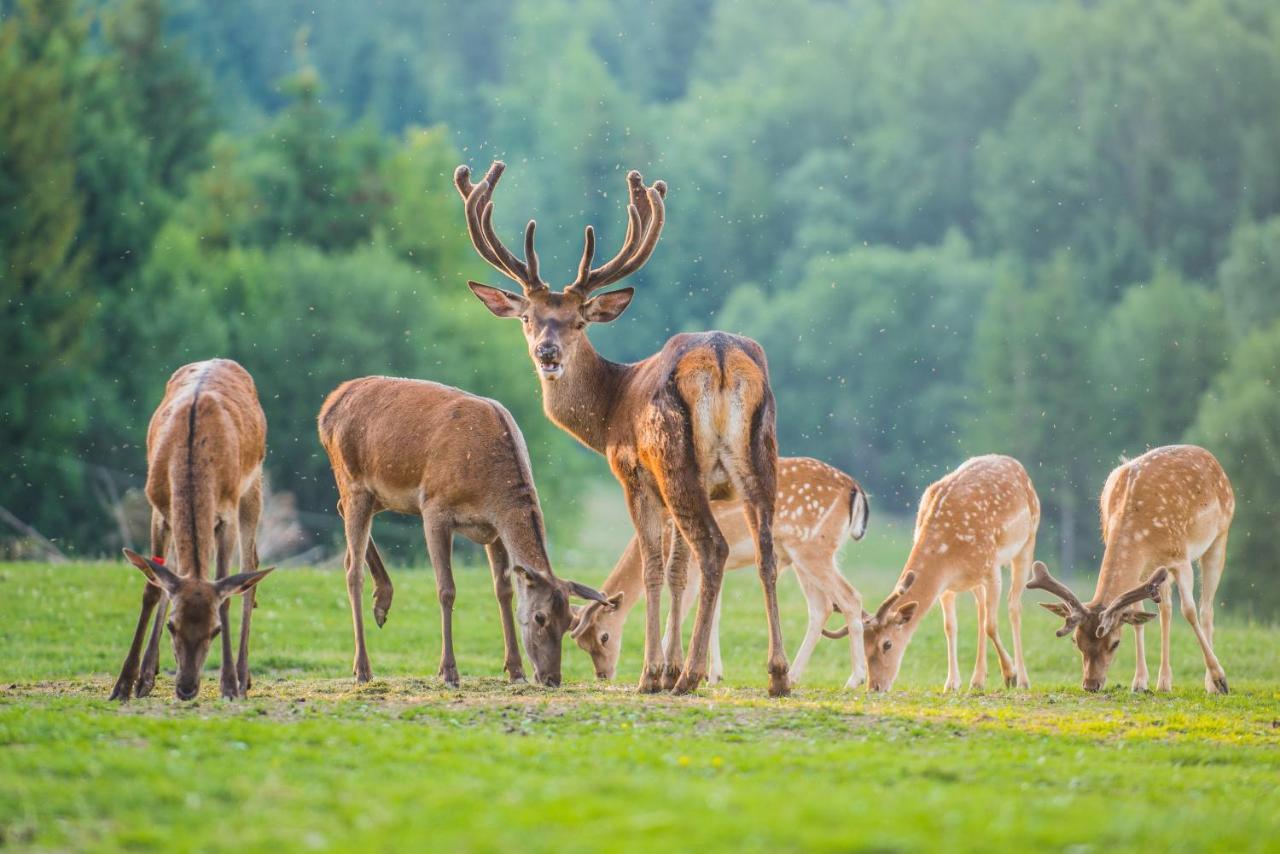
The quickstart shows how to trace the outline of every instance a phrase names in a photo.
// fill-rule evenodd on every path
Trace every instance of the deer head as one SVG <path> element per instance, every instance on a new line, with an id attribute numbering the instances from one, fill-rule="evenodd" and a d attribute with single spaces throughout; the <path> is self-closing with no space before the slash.
<path id="1" fill-rule="evenodd" d="M 148 583 L 164 591 L 172 604 L 172 612 L 167 622 L 177 665 L 175 696 L 181 700 L 192 700 L 198 693 L 201 674 L 211 641 L 222 631 L 219 609 L 223 602 L 232 595 L 244 593 L 273 571 L 274 567 L 259 571 L 234 575 L 215 582 L 193 576 L 179 576 L 163 565 L 126 548 L 123 555 L 145 575 Z"/>
<path id="2" fill-rule="evenodd" d="M 594 268 L 595 236 L 592 226 L 586 226 L 584 250 L 576 278 L 561 291 L 554 291 L 542 280 L 534 242 L 536 223 L 531 219 L 526 228 L 523 262 L 502 244 L 494 232 L 492 195 L 506 165 L 496 160 L 479 184 L 471 183 L 469 166 L 458 166 L 453 180 L 464 201 L 468 231 L 477 252 L 499 272 L 521 286 L 521 295 L 472 281 L 468 286 L 495 316 L 521 319 L 529 351 L 542 381 L 555 382 L 572 369 L 577 355 L 587 341 L 584 331 L 588 323 L 607 323 L 619 317 L 631 302 L 635 290 L 625 288 L 591 297 L 592 292 L 613 284 L 639 270 L 653 253 L 664 223 L 666 185 L 661 180 L 646 188 L 639 172 L 633 171 L 627 175 L 629 194 L 627 236 L 620 251 L 604 265 Z"/>
<path id="3" fill-rule="evenodd" d="M 562 641 L 564 634 L 573 628 L 577 617 L 569 603 L 570 595 L 589 600 L 590 606 L 603 606 L 607 609 L 616 608 L 616 602 L 608 599 L 601 593 L 578 582 L 565 580 L 544 574 L 518 564 L 513 567 L 520 590 L 516 617 L 520 626 L 525 649 L 533 665 L 535 683 L 557 688 L 561 681 Z"/>
<path id="4" fill-rule="evenodd" d="M 625 594 L 617 593 L 607 598 L 607 603 L 593 602 L 575 609 L 570 628 L 570 634 L 580 648 L 587 652 L 592 660 L 597 678 L 601 680 L 614 679 L 621 650 L 622 634 L 626 615 L 619 609 Z"/>
<path id="5" fill-rule="evenodd" d="M 870 691 L 881 692 L 890 690 L 898 674 L 903 656 L 912 634 L 910 625 L 919 607 L 919 601 L 909 601 L 899 604 L 903 596 L 911 587 L 915 580 L 915 572 L 908 572 L 901 580 L 894 592 L 881 604 L 874 615 L 863 614 L 864 645 L 867 661 L 867 686 Z"/>
<path id="6" fill-rule="evenodd" d="M 1154 613 L 1131 609 L 1130 606 L 1149 598 L 1156 603 L 1160 603 L 1161 589 L 1168 577 L 1168 569 L 1160 568 L 1140 585 L 1118 596 L 1109 603 L 1083 604 L 1065 584 L 1052 577 L 1043 562 L 1037 560 L 1033 566 L 1033 579 L 1026 584 L 1028 588 L 1042 589 L 1058 597 L 1062 602 L 1040 603 L 1042 607 L 1064 619 L 1064 624 L 1056 633 L 1059 638 L 1073 633 L 1074 642 L 1081 654 L 1083 667 L 1082 686 L 1086 691 L 1099 691 L 1104 687 L 1108 670 L 1120 643 L 1120 629 L 1124 624 L 1141 625 L 1155 617 Z"/>

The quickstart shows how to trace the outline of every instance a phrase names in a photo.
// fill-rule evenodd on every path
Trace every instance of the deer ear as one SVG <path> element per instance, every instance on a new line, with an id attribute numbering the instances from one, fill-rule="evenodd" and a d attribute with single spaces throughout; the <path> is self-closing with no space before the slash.
<path id="1" fill-rule="evenodd" d="M 583 304 L 581 311 L 585 320 L 594 323 L 605 323 L 613 321 L 623 313 L 629 305 L 634 295 L 634 288 L 628 287 L 613 291 L 604 293 L 589 300 Z"/>
<path id="2" fill-rule="evenodd" d="M 575 581 L 568 581 L 567 583 L 572 594 L 580 598 L 599 603 L 603 605 L 612 607 L 611 600 L 598 591 L 592 588 Z"/>
<path id="3" fill-rule="evenodd" d="M 523 297 L 514 293 L 468 280 L 468 287 L 494 315 L 500 317 L 517 317 L 525 311 L 529 302 Z"/>
<path id="4" fill-rule="evenodd" d="M 123 551 L 126 558 L 145 575 L 149 583 L 169 593 L 175 592 L 180 586 L 180 579 L 166 567 L 139 554 L 125 547 Z"/>
<path id="5" fill-rule="evenodd" d="M 243 573 L 227 577 L 215 582 L 215 587 L 221 599 L 225 599 L 233 595 L 243 594 L 253 587 L 274 570 L 275 566 L 263 570 L 247 573 Z"/>
<path id="6" fill-rule="evenodd" d="M 541 574 L 531 569 L 520 564 L 513 564 L 513 570 L 517 576 L 525 582 L 531 584 L 538 584 L 546 582 L 546 578 Z"/>
<path id="7" fill-rule="evenodd" d="M 1127 611 L 1122 615 L 1121 620 L 1123 623 L 1133 625 L 1140 625 L 1144 624 L 1157 616 L 1156 612 L 1138 611 Z"/>
<path id="8" fill-rule="evenodd" d="M 894 616 L 896 622 L 900 624 L 904 624 L 910 621 L 920 604 L 914 600 L 903 605 L 895 611 Z"/>

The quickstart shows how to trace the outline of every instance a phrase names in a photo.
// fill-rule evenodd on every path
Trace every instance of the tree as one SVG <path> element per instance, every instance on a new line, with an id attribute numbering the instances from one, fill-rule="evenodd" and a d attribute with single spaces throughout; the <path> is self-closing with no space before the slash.
<path id="1" fill-rule="evenodd" d="M 1229 253 L 1218 270 L 1218 281 L 1226 307 L 1226 315 L 1234 334 L 1241 338 L 1253 329 L 1266 326 L 1280 317 L 1280 215 L 1261 222 L 1242 224 L 1232 236 Z"/>
<path id="2" fill-rule="evenodd" d="M 1280 611 L 1280 592 L 1274 583 L 1274 568 L 1280 561 L 1280 538 L 1275 534 L 1280 527 L 1280 386 L 1280 321 L 1250 334 L 1232 356 L 1230 367 L 1219 377 L 1202 400 L 1196 420 L 1187 439 L 1204 445 L 1217 455 L 1233 484 L 1236 498 L 1236 512 L 1228 543 L 1228 562 L 1218 597 L 1230 609 L 1265 616 Z"/>

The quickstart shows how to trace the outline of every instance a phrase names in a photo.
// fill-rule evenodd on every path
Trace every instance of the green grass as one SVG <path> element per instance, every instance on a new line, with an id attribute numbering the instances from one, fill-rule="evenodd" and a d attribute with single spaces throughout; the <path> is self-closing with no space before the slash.
<path id="1" fill-rule="evenodd" d="M 117 563 L 58 567 L 0 564 L 0 848 L 398 849 L 431 844 L 434 850 L 590 849 L 985 850 L 1014 847 L 1275 850 L 1280 844 L 1280 630 L 1221 619 L 1217 644 L 1234 692 L 1225 698 L 1204 695 L 1199 651 L 1180 617 L 1174 626 L 1174 694 L 1132 696 L 1130 642 L 1102 695 L 1083 695 L 1071 642 L 1053 637 L 1054 618 L 1030 607 L 1026 637 L 1032 692 L 998 689 L 998 664 L 987 692 L 941 696 L 945 667 L 940 617 L 931 616 L 909 649 L 897 692 L 875 697 L 839 690 L 848 673 L 847 644 L 825 641 L 795 696 L 778 702 L 763 695 L 765 638 L 757 580 L 750 571 L 729 574 L 724 622 L 726 684 L 691 699 L 634 694 L 640 654 L 639 611 L 632 616 L 619 684 L 596 685 L 585 656 L 566 640 L 566 687 L 556 691 L 502 684 L 500 634 L 487 571 L 460 571 L 456 631 L 462 689 L 446 691 L 437 679 L 438 617 L 430 572 L 395 571 L 396 598 L 387 627 L 368 631 L 375 681 L 358 689 L 350 678 L 351 636 L 342 575 L 334 572 L 283 569 L 264 583 L 255 620 L 253 697 L 237 704 L 218 700 L 214 660 L 195 704 L 175 702 L 167 671 L 153 697 L 121 707 L 105 701 L 135 620 L 141 578 Z M 883 537 L 848 549 L 849 574 L 872 600 L 889 589 L 901 551 Z M 804 607 L 793 580 L 783 577 L 784 631 L 793 650 L 804 624 Z M 961 607 L 962 665 L 972 664 L 975 629 L 972 605 Z"/>

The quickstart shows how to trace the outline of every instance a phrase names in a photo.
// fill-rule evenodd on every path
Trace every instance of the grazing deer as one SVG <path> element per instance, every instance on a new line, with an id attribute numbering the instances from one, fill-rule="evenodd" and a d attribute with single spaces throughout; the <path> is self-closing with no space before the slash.
<path id="1" fill-rule="evenodd" d="M 832 609 L 849 616 L 854 629 L 850 634 L 852 672 L 845 687 L 854 688 L 865 678 L 865 660 L 861 623 L 862 603 L 860 594 L 840 573 L 837 560 L 840 549 L 849 539 L 860 540 L 866 531 L 869 507 L 864 491 L 851 476 L 812 458 L 780 458 L 775 533 L 780 565 L 793 567 L 808 604 L 808 630 L 788 674 L 792 686 L 800 680 Z M 637 604 L 643 591 L 642 560 L 635 536 L 602 586 L 604 595 L 621 603 L 613 610 L 593 602 L 579 609 L 570 634 L 591 657 L 599 679 L 613 679 L 621 651 L 622 631 L 631 609 Z M 739 501 L 712 502 L 716 520 L 731 549 L 724 569 L 734 570 L 753 565 L 756 552 Z M 711 636 L 708 682 L 715 685 L 723 675 L 718 629 L 721 606 L 717 603 Z M 668 619 L 664 650 L 668 667 L 679 660 L 680 635 L 676 634 L 677 620 Z M 686 614 L 699 586 L 695 575 L 679 607 Z M 673 532 L 669 525 L 664 539 L 669 545 Z"/>
<path id="2" fill-rule="evenodd" d="M 519 318 L 541 383 L 545 411 L 552 421 L 606 458 L 622 486 L 639 542 L 646 594 L 645 662 L 639 690 L 691 693 L 705 677 L 710 634 L 729 546 L 717 523 L 709 500 L 739 496 L 755 543 L 769 629 L 769 692 L 773 697 L 788 694 L 787 669 L 776 600 L 776 561 L 772 539 L 777 465 L 775 407 L 763 349 L 750 339 L 721 332 L 676 335 L 655 355 L 630 365 L 611 362 L 597 354 L 584 331 L 588 323 L 611 322 L 629 306 L 635 291 L 629 287 L 591 296 L 642 268 L 655 249 L 665 218 L 663 181 L 646 187 L 638 171 L 629 172 L 628 231 L 621 251 L 603 266 L 593 267 L 596 236 L 589 225 L 575 281 L 556 293 L 541 279 L 534 244 L 535 222 L 525 228 L 525 260 L 520 260 L 500 242 L 492 227 L 493 192 L 505 166 L 495 161 L 479 184 L 472 184 L 467 166 L 457 168 L 454 181 L 465 203 L 467 228 L 477 252 L 503 275 L 520 284 L 522 295 L 469 281 L 470 290 L 498 317 Z M 659 615 L 663 569 L 663 529 L 669 517 L 681 536 L 673 538 L 673 553 L 693 549 L 703 579 L 689 652 L 681 673 L 664 666 Z M 673 602 L 680 603 L 686 579 L 678 559 L 667 574 Z"/>
<path id="3" fill-rule="evenodd" d="M 125 548 L 124 556 L 146 576 L 140 614 L 133 640 L 110 699 L 126 701 L 135 688 L 139 698 L 151 693 L 158 670 L 160 635 L 170 601 L 174 614 L 167 622 L 177 663 L 175 694 L 179 700 L 190 700 L 198 694 L 201 672 L 213 638 L 222 635 L 221 695 L 229 700 L 245 695 L 249 687 L 248 646 L 255 585 L 272 570 L 257 571 L 256 532 L 262 504 L 262 465 L 265 454 L 266 423 L 251 376 L 234 360 L 217 359 L 185 365 L 170 376 L 163 399 L 150 421 L 147 437 L 148 472 L 145 491 L 152 508 L 150 559 Z M 229 628 L 229 596 L 244 593 L 238 660 L 233 662 Z M 242 567 L 252 570 L 232 576 L 227 575 L 238 537 Z M 156 617 L 139 676 L 139 657 L 148 622 L 158 604 Z M 175 573 L 164 562 L 171 543 L 177 564 Z M 216 550 L 216 574 L 213 583 L 207 578 Z"/>
<path id="4" fill-rule="evenodd" d="M 1169 580 L 1177 584 L 1181 611 L 1198 638 L 1206 666 L 1205 687 L 1210 693 L 1229 692 L 1225 673 L 1213 651 L 1213 602 L 1225 563 L 1227 539 L 1235 505 L 1232 487 L 1217 459 L 1206 450 L 1189 444 L 1156 448 L 1113 469 L 1106 482 L 1100 500 L 1102 538 L 1105 548 L 1093 599 L 1083 604 L 1067 586 L 1052 577 L 1043 563 L 1037 562 L 1031 587 L 1046 590 L 1063 601 L 1041 605 L 1065 620 L 1057 635 L 1072 633 L 1083 660 L 1083 688 L 1088 691 L 1102 690 L 1125 623 L 1135 627 L 1136 669 L 1131 689 L 1145 692 L 1148 684 L 1143 625 L 1155 615 L 1134 606 L 1149 598 L 1158 603 L 1161 626 L 1161 663 L 1156 690 L 1171 691 L 1172 679 L 1169 652 L 1172 605 Z M 1202 586 L 1197 615 L 1192 564 L 1199 560 Z"/>
<path id="5" fill-rule="evenodd" d="M 1021 595 L 1031 568 L 1040 514 L 1039 500 L 1024 467 L 1013 458 L 996 454 L 972 458 L 925 490 L 918 512 L 912 549 L 895 591 L 881 604 L 874 616 L 864 618 L 869 690 L 888 691 L 897 677 L 904 652 L 921 620 L 936 599 L 941 601 L 948 652 L 948 674 L 944 691 L 960 690 L 955 601 L 957 593 L 972 590 L 976 599 L 979 627 L 977 658 L 969 687 L 982 689 L 987 677 L 987 638 L 994 642 L 1006 686 L 1029 687 L 1021 640 Z M 1001 586 L 1001 565 L 1011 566 L 1011 586 L 1008 603 L 1015 655 L 1011 661 L 998 635 L 998 609 Z"/>
<path id="6" fill-rule="evenodd" d="M 334 472 L 347 542 L 346 577 L 355 635 L 354 675 L 362 683 L 371 678 L 361 610 L 364 557 L 375 580 L 375 620 L 383 626 L 393 596 L 389 578 L 370 536 L 373 515 L 385 510 L 421 517 L 435 575 L 442 618 L 443 646 L 439 674 L 451 688 L 460 684 L 453 647 L 452 613 L 456 592 L 451 563 L 452 541 L 455 531 L 486 547 L 503 625 L 506 673 L 513 683 L 524 679 L 511 605 L 511 572 L 516 575 L 519 591 L 518 620 L 537 683 L 556 688 L 561 682 L 561 640 L 571 621 L 569 595 L 606 602 L 597 590 L 555 577 L 546 550 L 543 519 L 523 436 L 509 412 L 495 401 L 429 381 L 368 376 L 341 384 L 326 398 L 318 417 L 319 434 Z"/>

